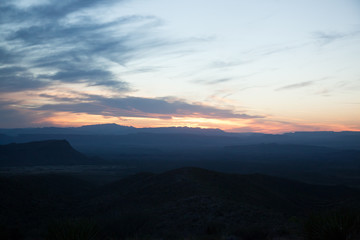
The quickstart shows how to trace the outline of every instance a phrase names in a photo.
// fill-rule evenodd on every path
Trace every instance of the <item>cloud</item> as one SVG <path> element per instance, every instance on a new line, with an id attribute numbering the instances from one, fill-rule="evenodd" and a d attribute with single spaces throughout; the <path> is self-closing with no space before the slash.
<path id="1" fill-rule="evenodd" d="M 322 45 L 326 45 L 332 43 L 332 42 L 347 38 L 356 36 L 360 34 L 360 31 L 339 32 L 327 32 L 317 31 L 319 32 L 314 32 L 313 35 L 320 43 Z"/>
<path id="2" fill-rule="evenodd" d="M 218 60 L 213 62 L 208 66 L 211 68 L 223 68 L 238 67 L 236 66 L 247 64 L 252 62 L 248 60 L 249 61 L 222 61 Z"/>
<path id="3" fill-rule="evenodd" d="M 41 94 L 34 91 L 27 95 L 32 99 L 24 99 L 15 105 L 5 101 L 1 110 L 7 115 L 6 121 L 23 123 L 39 121 L 36 116 L 56 116 L 56 112 L 82 113 L 103 116 L 157 118 L 167 119 L 178 116 L 185 117 L 189 116 L 211 118 L 251 118 L 258 117 L 200 104 L 188 103 L 182 100 L 165 98 L 143 98 L 131 97 L 113 98 L 81 93 L 75 94 L 61 94 L 62 89 L 68 89 L 68 85 L 60 85 L 71 83 L 81 83 L 81 86 L 98 86 L 113 91 L 111 95 L 122 96 L 131 90 L 131 85 L 112 69 L 124 69 L 134 60 L 138 60 L 151 55 L 168 54 L 179 55 L 186 43 L 209 41 L 209 39 L 178 39 L 174 40 L 162 39 L 153 34 L 153 29 L 161 24 L 161 20 L 153 16 L 144 16 L 134 15 L 103 19 L 99 16 L 93 15 L 102 7 L 108 8 L 123 1 L 109 0 L 84 0 L 68 1 L 44 0 L 35 4 L 30 1 L 25 4 L 19 4 L 13 1 L 6 0 L 0 2 L 0 30 L 2 34 L 0 38 L 0 63 L 4 64 L 0 69 L 0 92 L 15 92 L 41 89 Z M 59 97 L 53 96 L 59 86 Z M 152 71 L 151 67 L 147 67 L 145 71 Z M 1 125 L 8 126 L 4 121 Z M 15 93 L 7 96 L 17 96 Z M 133 69 L 126 69 L 124 73 Z M 176 46 L 175 51 L 171 47 Z"/>
<path id="4" fill-rule="evenodd" d="M 14 63 L 16 60 L 15 56 L 10 52 L 3 47 L 0 47 L 0 64 L 4 64 L 2 65 Z"/>
<path id="5" fill-rule="evenodd" d="M 227 82 L 232 80 L 232 78 L 219 78 L 221 79 L 209 80 L 196 80 L 192 82 L 208 85 L 211 85 Z"/>
<path id="6" fill-rule="evenodd" d="M 94 69 L 86 70 L 74 68 L 64 69 L 52 75 L 41 75 L 41 77 L 48 79 L 55 80 L 63 82 L 84 82 L 91 86 L 97 86 L 102 85 L 120 90 L 127 91 L 129 88 L 127 83 L 122 81 L 117 80 L 113 73 L 109 71 L 101 69 Z"/>
<path id="7" fill-rule="evenodd" d="M 27 127 L 34 126 L 38 125 L 35 123 L 39 122 L 43 121 L 43 118 L 49 116 L 50 114 L 46 112 L 38 112 L 30 110 L 24 109 L 18 109 L 11 106 L 14 105 L 18 104 L 18 102 L 10 101 L 5 101 L 0 99 L 0 126 L 3 128 L 10 128 Z M 44 123 L 42 122 L 42 127 Z"/>
<path id="8" fill-rule="evenodd" d="M 162 20 L 154 16 L 142 15 L 127 15 L 105 18 L 98 14 L 99 11 L 112 8 L 127 0 L 90 0 L 60 1 L 52 0 L 30 1 L 15 1 L 5 0 L 0 2 L 0 61 L 7 68 L 14 68 L 19 67 L 23 68 L 22 73 L 16 72 L 5 76 L 1 79 L 0 86 L 1 91 L 13 91 L 35 90 L 41 87 L 64 83 L 82 83 L 86 86 L 96 86 L 122 93 L 132 91 L 131 85 L 123 78 L 133 70 L 134 66 L 128 68 L 132 61 L 160 55 L 170 55 L 174 57 L 185 53 L 187 43 L 210 41 L 208 38 L 169 39 L 154 33 L 154 29 L 162 25 Z M 146 67 L 146 71 L 154 71 L 157 67 Z M 114 69 L 121 69 L 123 76 L 119 71 L 114 73 Z"/>
<path id="9" fill-rule="evenodd" d="M 261 116 L 253 116 L 242 113 L 237 113 L 231 110 L 218 108 L 200 104 L 192 103 L 188 103 L 182 100 L 165 98 L 143 98 L 135 97 L 113 98 L 106 98 L 99 96 L 89 96 L 90 98 L 86 101 L 79 103 L 51 104 L 45 105 L 38 108 L 35 110 L 48 111 L 57 111 L 77 113 L 83 113 L 107 116 L 126 117 L 166 118 L 179 117 L 222 118 L 237 118 L 242 119 L 261 118 Z"/>
<path id="10" fill-rule="evenodd" d="M 336 32 L 329 33 L 321 32 L 318 32 L 314 33 L 315 38 L 322 41 L 324 43 L 322 44 L 330 43 L 330 42 L 344 38 L 346 35 L 347 34 Z"/>
<path id="11" fill-rule="evenodd" d="M 281 87 L 275 90 L 278 91 L 287 90 L 291 90 L 305 87 L 309 86 L 313 84 L 314 84 L 315 81 L 304 81 L 306 82 L 295 83 L 297 84 L 292 84 Z"/>
<path id="12" fill-rule="evenodd" d="M 48 82 L 39 80 L 30 72 L 25 68 L 16 66 L 12 66 L 14 67 L 6 67 L 0 68 L 0 92 L 11 92 L 24 90 L 31 89 L 36 89 L 44 87 L 48 85 Z"/>
<path id="13" fill-rule="evenodd" d="M 56 102 L 68 102 L 72 103 L 77 102 L 81 102 L 85 99 L 81 97 L 61 97 L 44 93 L 42 93 L 37 95 L 39 96 L 37 97 L 50 99 Z"/>
<path id="14" fill-rule="evenodd" d="M 242 62 L 245 63 L 251 63 L 262 59 L 266 57 L 274 55 L 293 51 L 307 46 L 311 44 L 309 43 L 299 43 L 295 44 L 288 44 L 290 45 L 276 44 L 266 45 L 262 47 L 259 47 L 247 50 L 242 52 L 241 54 L 245 56 L 248 56 L 246 60 Z"/>
<path id="15" fill-rule="evenodd" d="M 226 77 L 222 78 L 209 80 L 196 80 L 192 81 L 192 82 L 200 84 L 211 85 L 213 85 L 227 82 L 232 81 L 236 79 L 236 80 L 247 79 L 253 76 L 264 73 L 267 71 L 272 70 L 274 69 L 269 69 L 267 70 L 262 70 L 254 72 L 247 74 L 241 75 L 231 78 L 230 77 L 224 78 Z"/>
<path id="16" fill-rule="evenodd" d="M 315 84 L 313 83 L 324 81 L 333 78 L 333 76 L 324 76 L 324 77 L 309 81 L 306 81 L 294 84 L 286 85 L 282 87 L 275 89 L 275 91 L 290 90 L 306 87 Z"/>
<path id="17" fill-rule="evenodd" d="M 101 5 L 109 5 L 117 0 L 85 0 L 63 1 L 52 0 L 46 1 L 42 1 L 42 4 L 36 4 L 36 2 L 31 3 L 25 5 L 15 1 L 9 0 L 3 0 L 0 4 L 0 8 L 4 14 L 1 18 L 2 22 L 9 22 L 13 20 L 17 22 L 22 21 L 26 19 L 41 19 L 49 21 L 55 21 L 61 19 L 70 14 L 76 12 L 80 10 L 98 6 Z M 19 13 L 18 18 L 14 18 Z"/>
<path id="18" fill-rule="evenodd" d="M 151 16 L 122 16 L 106 22 L 102 22 L 85 13 L 90 10 L 95 11 L 98 7 L 105 6 L 109 7 L 122 1 L 108 0 L 90 0 L 62 1 L 48 0 L 38 4 L 17 5 L 10 1 L 1 1 L 0 6 L 0 30 L 3 34 L 0 38 L 0 63 L 5 64 L 9 73 L 1 78 L 0 87 L 1 91 L 21 91 L 29 89 L 36 89 L 42 86 L 58 83 L 80 82 L 85 83 L 89 86 L 97 86 L 108 87 L 117 91 L 125 92 L 130 90 L 129 84 L 117 77 L 108 66 L 116 64 L 124 66 L 132 59 L 140 58 L 145 50 L 160 48 L 162 45 L 173 44 L 164 40 L 160 41 L 150 36 L 149 31 L 160 23 L 158 18 Z M 21 72 L 14 70 L 18 66 L 22 68 Z M 79 12 L 81 16 L 71 20 Z M 11 68 L 15 71 L 10 72 Z"/>

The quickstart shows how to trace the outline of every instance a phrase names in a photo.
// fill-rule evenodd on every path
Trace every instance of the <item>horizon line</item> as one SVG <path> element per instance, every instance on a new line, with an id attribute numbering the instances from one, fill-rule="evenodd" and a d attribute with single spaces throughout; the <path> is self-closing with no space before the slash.
<path id="1" fill-rule="evenodd" d="M 326 132 L 331 133 L 352 132 L 360 132 L 355 130 L 349 131 L 341 131 L 329 130 L 309 131 L 311 130 L 305 131 L 307 130 L 299 131 L 293 131 L 274 133 L 269 133 L 258 131 L 235 132 L 225 130 L 218 128 L 197 127 L 185 126 L 177 126 L 155 127 L 137 127 L 129 125 L 122 125 L 115 123 L 100 123 L 98 124 L 90 124 L 78 126 L 36 126 L 8 128 L 4 128 L 0 127 L 0 129 L 7 130 L 33 129 L 55 128 L 59 128 L 63 129 L 70 128 L 78 128 L 92 126 L 99 126 L 110 125 L 115 126 L 126 127 L 136 129 L 158 129 L 175 128 L 182 129 L 180 128 L 189 129 L 211 130 L 216 130 L 220 131 L 224 133 L 245 134 L 260 134 L 279 135 L 291 133 L 307 133 Z"/>

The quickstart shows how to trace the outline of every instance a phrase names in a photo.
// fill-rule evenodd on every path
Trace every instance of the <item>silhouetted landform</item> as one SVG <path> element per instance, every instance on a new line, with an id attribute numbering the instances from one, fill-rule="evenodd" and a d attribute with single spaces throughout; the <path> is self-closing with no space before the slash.
<path id="1" fill-rule="evenodd" d="M 226 133 L 219 129 L 204 129 L 200 128 L 178 127 L 147 128 L 137 128 L 129 126 L 123 126 L 115 124 L 100 124 L 96 125 L 89 125 L 78 127 L 70 127 L 66 128 L 54 127 L 32 128 L 5 129 L 0 129 L 0 132 L 7 134 L 13 135 L 22 134 L 65 134 L 98 135 L 121 135 L 125 134 L 146 133 L 179 134 L 192 134 L 215 135 L 225 135 Z"/>
<path id="2" fill-rule="evenodd" d="M 55 139 L 66 139 L 77 149 L 81 150 L 85 149 L 89 150 L 96 146 L 96 150 L 104 150 L 104 141 L 111 151 L 119 147 L 136 147 L 166 149 L 185 149 L 201 147 L 217 147 L 233 145 L 245 145 L 265 143 L 292 144 L 322 146 L 343 149 L 353 149 L 360 150 L 360 132 L 299 132 L 280 134 L 242 133 L 230 133 L 217 129 L 208 129 L 181 127 L 157 128 L 137 128 L 112 124 L 104 124 L 100 125 L 92 125 L 80 127 L 68 128 L 47 127 L 43 128 L 5 129 L 0 129 L 0 144 L 5 144 L 13 142 L 25 142 Z"/>
<path id="3" fill-rule="evenodd" d="M 69 143 L 65 140 L 48 140 L 46 141 L 35 142 L 25 143 L 14 143 L 6 145 L 0 145 L 0 166 L 19 166 L 60 165 L 84 165 L 88 164 L 93 163 L 93 160 L 85 156 L 71 147 Z"/>
<path id="4" fill-rule="evenodd" d="M 58 166 L 96 164 L 102 166 L 99 170 L 93 169 L 99 176 L 107 172 L 114 176 L 120 175 L 122 176 L 143 171 L 159 172 L 182 167 L 191 166 L 226 172 L 246 174 L 251 173 L 259 173 L 295 179 L 311 183 L 332 184 L 341 184 L 360 187 L 360 151 L 317 146 L 272 143 L 266 144 L 238 145 L 221 147 L 223 137 L 214 137 L 219 146 L 201 145 L 205 141 L 212 141 L 213 136 L 158 134 L 137 134 L 133 135 L 107 136 L 88 136 L 72 135 L 67 137 L 74 141 L 78 150 L 89 155 L 103 157 L 101 158 L 88 158 L 76 151 L 66 141 L 47 141 L 34 143 L 14 144 L 0 146 L 0 166 L 16 166 L 20 167 L 31 166 Z M 5 171 L 18 173 L 22 171 L 34 171 L 34 169 L 13 169 Z M 71 171 L 90 171 L 90 168 L 79 167 Z M 192 143 L 192 148 L 180 148 L 184 145 Z M 162 144 L 160 148 L 150 147 L 151 144 Z M 58 170 L 58 172 L 66 172 L 66 168 Z M 47 172 L 46 168 L 39 172 Z M 174 149 L 171 144 L 179 147 Z M 4 169 L 0 168 L 0 172 L 4 172 Z M 54 169 L 49 169 L 52 173 Z"/>
<path id="5" fill-rule="evenodd" d="M 140 173 L 115 182 L 103 187 L 98 193 L 101 198 L 108 199 L 115 199 L 119 206 L 135 201 L 140 203 L 143 202 L 146 204 L 151 202 L 162 206 L 167 203 L 172 204 L 176 204 L 185 199 L 190 199 L 196 195 L 220 198 L 225 201 L 227 200 L 285 212 L 289 214 L 299 213 L 305 209 L 317 208 L 346 205 L 353 203 L 360 197 L 360 191 L 342 186 L 328 186 L 312 185 L 282 178 L 268 176 L 260 174 L 250 174 L 246 175 L 234 174 L 229 174 L 191 167 L 172 170 L 162 173 L 157 174 L 149 173 Z M 119 202 L 120 198 L 124 203 Z"/>
<path id="6" fill-rule="evenodd" d="M 302 228 L 301 220 L 311 212 L 345 207 L 358 210 L 360 199 L 360 191 L 343 186 L 327 186 L 313 185 L 285 179 L 257 174 L 243 175 L 222 173 L 196 168 L 183 168 L 157 174 L 151 173 L 141 173 L 101 186 L 97 186 L 70 176 L 62 175 L 40 175 L 1 177 L 0 182 L 0 225 L 4 229 L 17 229 L 26 236 L 41 237 L 46 233 L 48 225 L 56 220 L 73 219 L 89 219 L 98 226 L 103 235 L 100 239 L 138 239 L 145 236 L 149 239 L 183 239 L 184 237 L 209 235 L 218 236 L 235 236 L 242 237 L 246 230 L 264 231 L 268 234 L 299 234 Z"/>
<path id="7" fill-rule="evenodd" d="M 58 175 L 47 174 L 43 175 L 21 175 L 10 177 L 0 177 L 0 190 L 1 194 L 0 201 L 0 239 L 26 239 L 34 234 L 30 232 L 37 229 L 45 230 L 52 219 L 63 216 L 71 217 L 68 211 L 64 216 L 62 211 L 70 210 L 76 201 L 83 198 L 82 193 L 92 190 L 93 186 L 89 183 L 67 175 Z M 35 236 L 39 238 L 44 240 L 43 236 Z"/>

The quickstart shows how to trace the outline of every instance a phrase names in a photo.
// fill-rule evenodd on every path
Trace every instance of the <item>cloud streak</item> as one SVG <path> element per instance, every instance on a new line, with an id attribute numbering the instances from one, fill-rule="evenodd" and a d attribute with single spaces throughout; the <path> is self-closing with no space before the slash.
<path id="1" fill-rule="evenodd" d="M 314 84 L 315 81 L 304 81 L 306 82 L 302 82 L 294 84 L 287 85 L 276 89 L 276 91 L 291 90 L 297 89 L 300 88 L 306 87 Z"/>
<path id="2" fill-rule="evenodd" d="M 315 80 L 299 82 L 294 84 L 286 85 L 282 87 L 275 89 L 275 91 L 292 90 L 293 90 L 306 87 L 313 85 L 318 82 L 326 80 L 333 78 L 332 76 L 326 76 Z"/>
<path id="3" fill-rule="evenodd" d="M 220 79 L 208 80 L 196 80 L 192 82 L 202 84 L 209 85 L 213 85 L 222 83 L 227 82 L 232 80 L 232 78 L 218 78 Z"/>
<path id="4" fill-rule="evenodd" d="M 20 91 L 30 89 L 36 89 L 41 88 L 49 84 L 45 81 L 42 81 L 38 79 L 30 72 L 25 68 L 17 66 L 13 66 L 11 67 L 6 67 L 0 68 L 0 92 L 7 92 Z"/>
<path id="5" fill-rule="evenodd" d="M 246 119 L 261 118 L 261 116 L 254 116 L 243 113 L 237 113 L 231 110 L 218 108 L 210 106 L 194 103 L 190 103 L 177 99 L 176 100 L 165 98 L 143 98 L 135 97 L 113 98 L 107 98 L 99 96 L 91 96 L 92 99 L 84 100 L 84 102 L 76 103 L 52 104 L 44 105 L 34 110 L 60 112 L 83 113 L 107 116 L 120 117 L 140 117 L 153 118 L 170 119 L 174 117 L 190 117 L 213 118 L 222 118 L 224 119 L 229 118 Z"/>
<path id="6" fill-rule="evenodd" d="M 141 51 L 158 48 L 163 45 L 172 43 L 150 37 L 149 30 L 159 25 L 160 20 L 152 16 L 122 16 L 107 22 L 101 22 L 85 15 L 72 21 L 73 15 L 86 10 L 93 10 L 104 5 L 108 7 L 120 1 L 106 0 L 96 0 L 58 1 L 52 0 L 39 5 L 29 6 L 25 8 L 14 5 L 11 1 L 1 1 L 0 6 L 0 29 L 3 34 L 0 38 L 0 62 L 6 66 L 0 69 L 1 91 L 19 91 L 37 89 L 41 87 L 61 83 L 84 83 L 90 86 L 100 86 L 113 89 L 118 92 L 128 92 L 131 86 L 116 75 L 108 67 L 110 63 L 124 66 L 132 59 L 141 58 Z M 18 67 L 22 68 L 21 73 Z"/>
<path id="7" fill-rule="evenodd" d="M 360 31 L 339 32 L 327 32 L 319 31 L 314 33 L 313 32 L 313 36 L 322 44 L 320 45 L 326 45 L 336 41 L 340 40 L 357 36 L 360 34 Z"/>
<path id="8" fill-rule="evenodd" d="M 52 114 L 48 112 L 41 112 L 30 110 L 17 108 L 13 106 L 22 103 L 15 101 L 7 101 L 0 98 L 0 126 L 3 128 L 16 128 L 23 127 L 38 126 L 38 123 L 44 124 L 44 119 Z"/>

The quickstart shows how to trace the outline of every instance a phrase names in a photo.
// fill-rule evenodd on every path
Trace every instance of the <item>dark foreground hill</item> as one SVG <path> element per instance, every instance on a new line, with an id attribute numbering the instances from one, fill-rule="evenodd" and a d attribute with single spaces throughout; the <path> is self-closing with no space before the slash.
<path id="1" fill-rule="evenodd" d="M 89 164 L 93 161 L 71 147 L 71 145 L 65 140 L 48 140 L 44 141 L 25 143 L 14 143 L 6 145 L 0 145 L 0 166 L 33 166 L 46 165 L 44 166 L 53 165 L 80 165 Z"/>
<path id="2" fill-rule="evenodd" d="M 260 231 L 271 231 L 274 235 L 286 232 L 296 234 L 301 228 L 301 219 L 311 212 L 327 209 L 345 208 L 358 209 L 360 200 L 360 191 L 342 186 L 324 186 L 307 184 L 285 179 L 257 174 L 246 175 L 230 174 L 221 173 L 197 168 L 182 168 L 158 174 L 148 173 L 141 173 L 101 186 L 96 186 L 69 176 L 56 175 L 17 176 L 0 178 L 0 229 L 11 229 L 18 228 L 26 235 L 42 237 L 52 220 L 73 218 L 92 219 L 102 234 L 102 239 L 142 239 L 141 236 L 148 236 L 144 239 L 181 239 L 192 236 L 213 235 L 227 236 L 232 235 L 241 236 L 246 230 L 255 228 Z"/>
<path id="3" fill-rule="evenodd" d="M 136 209 L 146 209 L 155 213 L 158 222 L 151 224 L 157 229 L 165 229 L 174 232 L 184 231 L 184 235 L 195 232 L 199 234 L 206 229 L 208 224 L 217 223 L 224 225 L 230 232 L 239 227 L 253 224 L 271 228 L 272 227 L 286 225 L 287 220 L 293 216 L 303 216 L 313 211 L 318 211 L 322 209 L 357 206 L 360 196 L 360 191 L 341 186 L 323 186 L 307 184 L 286 179 L 257 174 L 243 175 L 221 173 L 198 168 L 182 168 L 159 174 L 142 173 L 126 178 L 103 187 L 97 193 L 95 198 L 88 202 L 88 209 L 94 209 L 102 203 L 95 214 L 111 215 L 114 210 L 118 212 L 125 212 L 136 206 Z"/>

